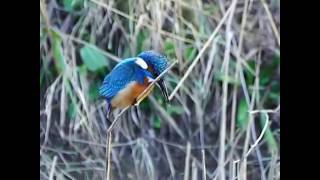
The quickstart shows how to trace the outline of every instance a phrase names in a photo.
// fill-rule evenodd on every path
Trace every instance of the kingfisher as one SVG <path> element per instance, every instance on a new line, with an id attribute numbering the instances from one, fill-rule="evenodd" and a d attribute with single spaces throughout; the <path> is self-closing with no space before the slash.
<path id="1" fill-rule="evenodd" d="M 106 99 L 107 105 L 107 120 L 109 117 L 109 115 L 112 109 L 117 108 L 124 108 L 136 104 L 140 99 L 139 95 L 165 70 L 168 66 L 167 58 L 163 55 L 159 53 L 152 50 L 142 52 L 135 57 L 128 58 L 121 61 L 112 69 L 110 73 L 106 75 L 101 86 L 99 90 L 99 94 Z M 166 85 L 162 77 L 155 84 L 159 87 L 166 101 L 168 101 L 168 94 Z M 142 99 L 149 95 L 153 88 L 152 86 L 141 98 Z"/>

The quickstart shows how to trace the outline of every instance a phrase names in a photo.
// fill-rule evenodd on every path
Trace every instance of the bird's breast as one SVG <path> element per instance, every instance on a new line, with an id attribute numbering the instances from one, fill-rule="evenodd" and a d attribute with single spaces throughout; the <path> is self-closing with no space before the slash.
<path id="1" fill-rule="evenodd" d="M 124 89 L 120 90 L 117 94 L 111 101 L 111 105 L 116 108 L 125 108 L 125 107 L 133 105 L 139 99 L 137 99 L 142 92 L 147 88 L 149 84 L 145 78 L 145 83 L 143 84 L 141 84 L 135 81 L 130 82 Z M 141 97 L 142 99 L 149 95 L 153 88 L 153 87 L 148 90 L 145 95 Z"/>

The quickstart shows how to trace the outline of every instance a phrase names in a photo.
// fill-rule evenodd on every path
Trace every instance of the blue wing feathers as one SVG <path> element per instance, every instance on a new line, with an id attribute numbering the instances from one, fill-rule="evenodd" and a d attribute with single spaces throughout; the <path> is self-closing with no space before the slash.
<path id="1" fill-rule="evenodd" d="M 116 66 L 105 78 L 102 85 L 99 90 L 99 94 L 102 96 L 106 97 L 106 99 L 110 101 L 119 91 L 126 87 L 126 85 L 135 80 L 135 66 L 134 62 L 135 58 L 129 58 L 122 61 L 118 64 Z"/>
<path id="2" fill-rule="evenodd" d="M 153 78 L 152 74 L 151 73 L 135 64 L 135 62 L 136 58 L 129 58 L 123 60 L 114 67 L 114 68 L 105 78 L 102 85 L 99 90 L 99 94 L 102 96 L 106 97 L 106 99 L 110 102 L 113 97 L 117 95 L 118 92 L 126 87 L 130 82 L 135 81 L 141 84 L 145 83 L 144 82 L 144 78 L 147 76 Z"/>

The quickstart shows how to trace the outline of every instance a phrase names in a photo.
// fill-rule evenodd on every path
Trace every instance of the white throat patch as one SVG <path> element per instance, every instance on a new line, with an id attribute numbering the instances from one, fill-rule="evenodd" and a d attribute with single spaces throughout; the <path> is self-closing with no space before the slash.
<path id="1" fill-rule="evenodd" d="M 141 58 L 137 57 L 136 61 L 134 62 L 142 68 L 145 69 L 149 68 L 148 67 L 148 66 L 146 62 Z"/>

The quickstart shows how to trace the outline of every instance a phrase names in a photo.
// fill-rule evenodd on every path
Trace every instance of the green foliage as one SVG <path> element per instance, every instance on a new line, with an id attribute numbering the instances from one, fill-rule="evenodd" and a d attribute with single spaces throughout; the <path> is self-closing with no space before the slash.
<path id="1" fill-rule="evenodd" d="M 114 7 L 120 11 L 126 13 L 126 14 L 130 14 L 130 5 L 134 3 L 136 3 L 136 1 L 132 0 L 118 0 L 113 2 L 116 2 L 114 3 Z M 117 17 L 122 21 L 122 25 L 127 29 L 129 29 L 129 25 L 130 23 L 129 19 L 121 16 Z"/>
<path id="2" fill-rule="evenodd" d="M 72 11 L 73 7 L 72 9 L 72 4 L 73 0 L 63 0 L 63 4 L 65 9 L 68 11 Z"/>
<path id="3" fill-rule="evenodd" d="M 78 69 L 79 74 L 83 77 L 86 77 L 88 72 L 87 68 L 85 64 L 83 64 L 79 66 Z"/>
<path id="4" fill-rule="evenodd" d="M 159 117 L 158 116 L 154 116 L 152 124 L 155 129 L 160 129 L 161 127 L 161 121 Z"/>
<path id="5" fill-rule="evenodd" d="M 182 7 L 182 14 L 183 18 L 187 20 L 191 23 L 196 27 L 198 26 L 198 23 L 196 19 L 196 15 L 194 11 L 191 9 L 187 7 Z M 192 1 L 190 0 L 187 0 L 183 1 L 191 5 L 192 3 Z"/>
<path id="6" fill-rule="evenodd" d="M 136 51 L 138 51 L 135 53 L 139 53 L 143 51 L 144 49 L 143 45 L 145 41 L 149 36 L 149 32 L 145 30 L 141 30 L 138 34 L 137 39 Z"/>
<path id="7" fill-rule="evenodd" d="M 82 36 L 81 36 L 84 41 L 90 42 L 90 33 L 86 28 L 85 30 L 85 26 L 83 26 L 81 30 L 82 35 L 81 33 Z"/>
<path id="8" fill-rule="evenodd" d="M 235 76 L 234 75 L 236 71 L 236 64 L 234 59 L 230 58 L 229 67 L 229 74 L 227 75 L 225 75 L 225 73 L 221 68 L 221 70 L 216 72 L 213 79 L 211 80 L 216 81 L 218 81 L 222 83 L 222 82 L 226 82 L 231 85 L 238 86 L 240 85 L 240 79 L 236 80 Z"/>
<path id="9" fill-rule="evenodd" d="M 243 130 L 245 130 L 246 129 L 249 118 L 249 116 L 248 112 L 249 108 L 246 102 L 245 98 L 242 98 L 239 102 L 238 106 L 237 119 L 237 123 L 238 127 L 242 129 Z"/>
<path id="10" fill-rule="evenodd" d="M 96 102 L 99 97 L 99 91 L 100 81 L 91 81 L 90 85 L 89 86 L 88 95 L 90 103 L 91 102 Z M 79 75 L 82 77 L 86 77 L 91 76 L 93 75 L 93 77 L 91 78 L 95 78 L 97 75 L 94 75 L 91 73 L 88 73 L 88 69 L 86 65 L 85 64 L 81 65 L 78 69 Z M 96 72 L 97 72 L 98 75 L 98 69 Z M 104 72 L 103 74 L 105 74 Z"/>
<path id="11" fill-rule="evenodd" d="M 173 41 L 169 40 L 166 40 L 164 44 L 164 53 L 170 58 L 174 58 L 175 56 L 175 43 L 174 45 Z"/>
<path id="12" fill-rule="evenodd" d="M 71 4 L 71 6 L 74 8 L 72 9 L 78 10 L 84 7 L 84 0 L 73 0 Z"/>
<path id="13" fill-rule="evenodd" d="M 94 102 L 98 99 L 99 95 L 99 84 L 96 82 L 95 82 L 91 84 L 89 90 L 89 100 L 92 102 Z"/>
<path id="14" fill-rule="evenodd" d="M 203 10 L 209 14 L 215 15 L 213 14 L 219 13 L 219 9 L 218 5 L 214 4 L 203 4 Z"/>
<path id="15" fill-rule="evenodd" d="M 272 78 L 276 72 L 276 71 L 280 65 L 280 55 L 279 57 L 278 55 L 274 57 L 272 62 L 270 65 L 263 69 L 263 70 L 261 73 L 261 86 L 269 86 L 269 88 L 270 90 L 263 92 L 262 93 L 266 95 L 267 99 L 266 98 L 266 103 L 271 104 L 279 104 L 280 98 L 280 82 L 278 81 L 274 81 Z"/>
<path id="16" fill-rule="evenodd" d="M 53 54 L 55 61 L 56 69 L 60 72 L 64 71 L 65 67 L 65 60 L 62 45 L 62 40 L 59 34 L 58 35 L 55 31 L 51 31 L 52 33 L 52 37 L 53 43 L 52 41 Z"/>
<path id="17" fill-rule="evenodd" d="M 271 101 L 275 103 L 275 104 L 279 104 L 280 102 L 280 83 L 275 81 L 274 81 L 272 82 L 271 83 L 271 90 L 268 96 L 268 97 L 267 101 Z"/>
<path id="18" fill-rule="evenodd" d="M 260 80 L 259 84 L 260 88 L 261 88 L 260 93 L 262 96 L 266 96 L 266 104 L 277 104 L 279 103 L 280 91 L 280 82 L 273 79 L 274 75 L 275 74 L 277 69 L 280 65 L 280 57 L 279 55 L 275 55 L 271 63 L 262 66 L 260 70 L 260 74 L 259 78 Z M 248 87 L 252 87 L 254 84 L 255 77 L 247 69 L 244 73 L 246 78 L 246 82 Z M 249 67 L 255 70 L 256 66 L 256 65 L 254 60 L 252 60 L 248 62 Z M 265 89 L 268 87 L 270 89 Z"/>
<path id="19" fill-rule="evenodd" d="M 166 109 L 166 112 L 171 115 L 180 115 L 184 113 L 185 112 L 182 106 L 169 104 L 168 105 Z"/>
<path id="20" fill-rule="evenodd" d="M 273 79 L 275 73 L 280 64 L 280 55 L 276 55 L 272 60 L 272 62 L 261 67 L 259 76 L 260 80 L 259 85 L 261 87 L 260 91 L 261 97 L 266 97 L 265 103 L 261 105 L 264 107 L 267 107 L 272 104 L 279 104 L 280 98 L 280 82 Z M 243 100 L 239 103 L 238 110 L 238 123 L 241 128 L 245 127 L 248 121 L 243 119 L 248 119 L 248 114 L 245 114 L 244 111 L 249 111 L 245 101 Z M 271 153 L 277 152 L 277 143 L 273 134 L 269 126 L 265 133 L 264 137 L 268 145 L 269 151 Z M 248 87 L 253 86 L 255 78 L 249 71 L 245 71 L 246 78 L 246 82 Z M 265 125 L 266 117 L 261 113 L 260 120 L 260 125 L 261 129 Z M 247 64 L 253 69 L 257 68 L 256 67 L 255 61 L 251 61 Z M 243 115 L 239 115 L 239 113 L 242 114 Z"/>
<path id="21" fill-rule="evenodd" d="M 246 80 L 247 86 L 252 86 L 254 83 L 254 74 L 253 74 L 247 69 L 245 69 L 244 73 L 246 76 Z M 256 66 L 256 61 L 254 60 L 249 60 L 248 62 L 248 66 L 253 70 L 255 70 Z"/>
<path id="22" fill-rule="evenodd" d="M 76 116 L 77 111 L 76 110 L 75 105 L 71 100 L 71 104 L 70 102 L 67 112 L 67 114 L 70 119 L 74 119 Z"/>
<path id="23" fill-rule="evenodd" d="M 184 53 L 184 56 L 187 61 L 192 61 L 195 57 L 197 53 L 197 49 L 194 47 L 190 47 L 186 48 L 186 49 Z"/>
<path id="24" fill-rule="evenodd" d="M 140 102 L 139 107 L 139 109 L 140 107 L 142 111 L 146 112 L 150 112 L 150 106 L 151 108 L 150 102 L 146 99 L 144 99 L 144 100 Z"/>
<path id="25" fill-rule="evenodd" d="M 128 47 L 124 49 L 123 56 L 125 58 L 131 57 L 131 55 L 130 48 Z"/>
<path id="26" fill-rule="evenodd" d="M 271 64 L 267 66 L 262 69 L 260 75 L 260 84 L 263 86 L 269 83 L 270 83 L 272 75 L 273 75 L 279 66 L 280 61 L 280 57 L 279 56 L 275 56 Z"/>
<path id="27" fill-rule="evenodd" d="M 64 84 L 66 88 L 66 91 L 68 96 L 71 100 L 68 107 L 67 114 L 70 119 L 74 119 L 75 118 L 77 114 L 77 110 L 76 105 L 77 103 L 75 95 L 74 95 L 69 81 L 66 81 L 68 82 Z"/>
<path id="28" fill-rule="evenodd" d="M 217 74 L 215 75 L 213 80 L 217 80 L 221 82 L 222 82 L 226 81 L 228 84 L 237 85 L 237 86 L 240 85 L 240 81 L 235 79 L 235 77 L 230 75 L 227 75 L 227 77 L 224 73 L 220 72 L 217 72 L 219 73 L 215 73 Z"/>
<path id="29" fill-rule="evenodd" d="M 88 45 L 83 47 L 82 47 L 80 51 L 81 58 L 86 67 L 91 71 L 96 71 L 103 67 L 108 66 L 108 62 L 105 56 L 99 51 L 95 48 L 95 46 Z"/>
<path id="30" fill-rule="evenodd" d="M 84 2 L 84 0 L 63 0 L 63 6 L 65 9 L 66 10 L 70 12 L 74 10 L 81 10 L 79 9 L 83 8 Z"/>
<path id="31" fill-rule="evenodd" d="M 271 154 L 277 152 L 278 152 L 278 150 L 277 143 L 271 130 L 269 126 L 266 130 L 264 137 L 265 138 L 268 145 L 269 151 Z M 261 128 L 263 128 L 265 124 L 266 120 L 266 116 L 263 114 L 261 114 L 260 117 L 260 122 Z"/>

